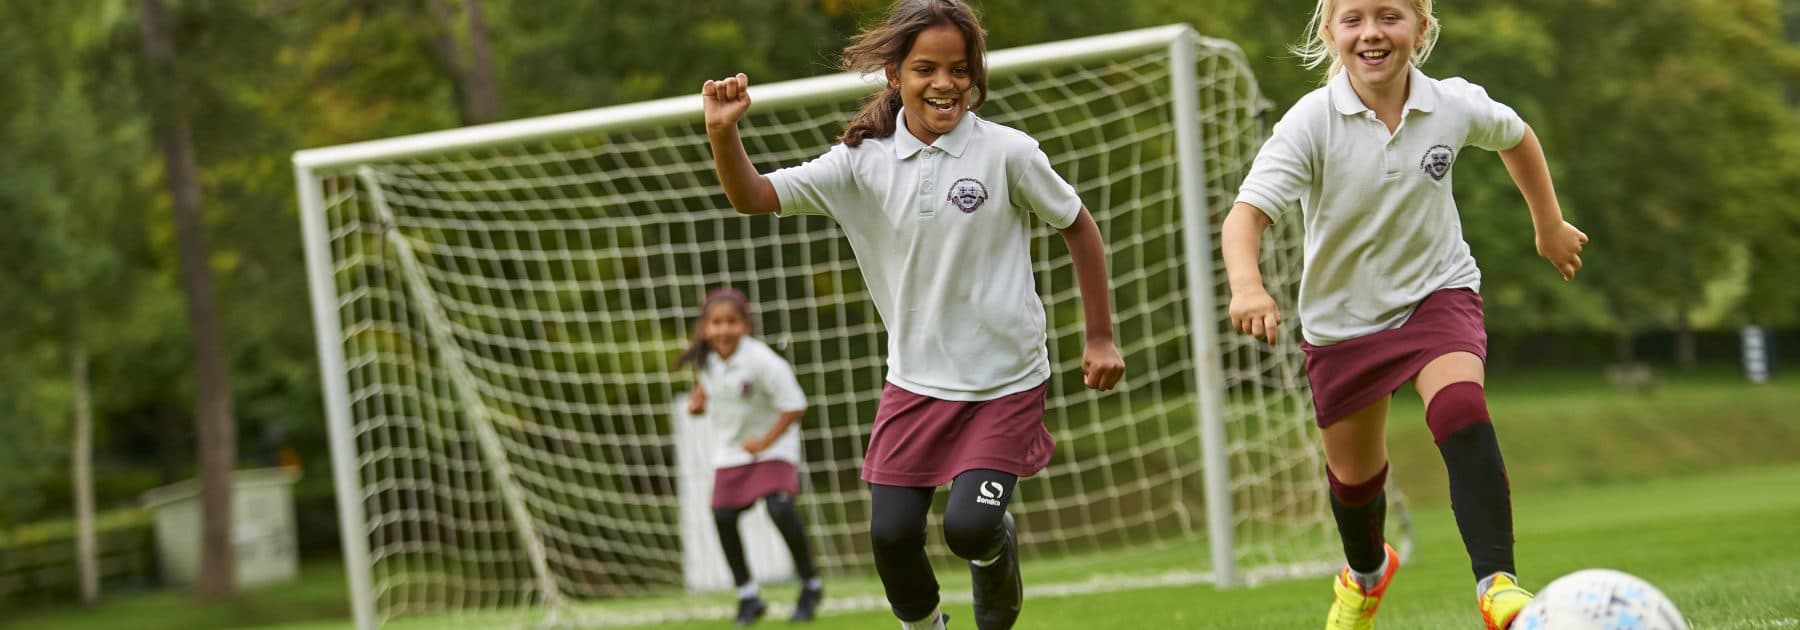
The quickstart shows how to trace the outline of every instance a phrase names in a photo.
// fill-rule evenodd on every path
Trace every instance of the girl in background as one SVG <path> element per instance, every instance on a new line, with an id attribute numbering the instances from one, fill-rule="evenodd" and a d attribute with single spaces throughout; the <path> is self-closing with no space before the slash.
<path id="1" fill-rule="evenodd" d="M 687 407 L 690 414 L 707 414 L 717 441 L 713 461 L 715 472 L 712 505 L 718 536 L 738 590 L 737 626 L 748 626 L 766 614 L 766 606 L 749 571 L 738 525 L 740 515 L 760 499 L 789 547 L 802 588 L 790 621 L 811 621 L 822 598 L 822 587 L 795 502 L 798 491 L 800 447 L 798 423 L 806 407 L 805 397 L 788 362 L 752 335 L 750 307 L 744 294 L 730 287 L 708 292 L 689 349 L 678 359 L 677 366 L 694 365 L 697 379 Z"/>

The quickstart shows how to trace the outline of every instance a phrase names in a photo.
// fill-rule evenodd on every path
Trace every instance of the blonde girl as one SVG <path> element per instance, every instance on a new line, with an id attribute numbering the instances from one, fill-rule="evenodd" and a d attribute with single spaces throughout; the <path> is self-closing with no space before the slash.
<path id="1" fill-rule="evenodd" d="M 1232 293 L 1228 313 L 1237 329 L 1273 344 L 1278 338 L 1282 313 L 1262 282 L 1257 260 L 1261 232 L 1275 220 L 1301 221 L 1304 233 L 1304 265 L 1298 306 L 1306 365 L 1327 462 L 1330 500 L 1348 563 L 1336 578 L 1326 628 L 1369 629 L 1400 559 L 1383 539 L 1387 462 L 1385 430 L 1390 394 L 1411 380 L 1426 403 L 1427 420 L 1447 469 L 1452 503 L 1476 581 L 1476 607 L 1489 630 L 1505 629 L 1532 596 L 1516 583 L 1510 490 L 1484 393 L 1486 337 L 1478 268 L 1465 241 L 1452 193 L 1452 165 L 1466 146 L 1497 151 L 1530 209 L 1538 252 L 1567 280 L 1579 270 L 1586 236 L 1563 219 L 1536 134 L 1512 109 L 1490 98 L 1483 88 L 1461 79 L 1434 80 L 1419 69 L 1436 43 L 1439 26 L 1430 0 L 1320 0 L 1300 54 L 1313 67 L 1328 63 L 1325 85 L 1303 97 L 1286 113 L 1257 157 L 1222 228 L 1222 248 Z"/>

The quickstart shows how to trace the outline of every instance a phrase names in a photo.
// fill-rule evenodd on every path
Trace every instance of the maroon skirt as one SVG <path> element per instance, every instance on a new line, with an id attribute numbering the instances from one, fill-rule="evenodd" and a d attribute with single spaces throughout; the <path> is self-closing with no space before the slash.
<path id="1" fill-rule="evenodd" d="M 1485 361 L 1487 340 L 1480 295 L 1470 288 L 1441 289 L 1427 296 L 1402 326 L 1325 346 L 1302 343 L 1307 377 L 1311 385 L 1317 424 L 1323 428 L 1395 392 L 1433 359 L 1453 352 L 1470 352 Z"/>
<path id="2" fill-rule="evenodd" d="M 1032 389 L 985 401 L 947 401 L 910 392 L 890 383 L 885 385 L 865 456 L 861 478 L 869 483 L 905 487 L 936 487 L 971 469 L 993 469 L 1024 478 L 1044 469 L 1053 455 L 1055 442 L 1043 424 L 1047 382 Z"/>
<path id="3" fill-rule="evenodd" d="M 715 509 L 724 508 L 740 509 L 749 507 L 757 500 L 776 493 L 798 494 L 798 471 L 792 463 L 782 460 L 766 460 L 745 465 L 718 469 L 715 473 L 711 507 Z"/>

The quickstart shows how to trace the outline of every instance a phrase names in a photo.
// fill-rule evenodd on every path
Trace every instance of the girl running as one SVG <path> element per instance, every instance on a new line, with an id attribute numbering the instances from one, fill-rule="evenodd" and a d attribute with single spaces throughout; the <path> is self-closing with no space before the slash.
<path id="1" fill-rule="evenodd" d="M 1283 118 L 1259 153 L 1222 228 L 1222 247 L 1232 293 L 1228 314 L 1238 330 L 1274 344 L 1282 321 L 1276 302 L 1265 289 L 1257 264 L 1260 235 L 1274 220 L 1298 220 L 1304 227 L 1304 269 L 1298 302 L 1307 370 L 1325 451 L 1332 506 L 1348 562 L 1337 578 L 1326 628 L 1373 629 L 1374 615 L 1400 560 L 1383 538 L 1387 468 L 1385 427 L 1390 394 L 1411 379 L 1426 404 L 1428 423 L 1447 468 L 1455 517 L 1472 561 L 1478 610 L 1489 630 L 1505 629 L 1532 596 L 1516 583 L 1509 484 L 1485 400 L 1484 369 L 1486 342 L 1478 268 L 1465 241 L 1451 190 L 1453 161 L 1465 146 L 1497 151 L 1531 211 L 1538 250 L 1567 280 L 1576 274 L 1586 236 L 1562 218 L 1540 143 L 1514 110 L 1491 99 L 1484 89 L 1461 79 L 1435 80 L 1419 71 L 1440 31 L 1429 0 L 1319 0 L 1302 54 L 1312 66 L 1329 62 L 1325 85 L 1302 98 Z"/>
<path id="2" fill-rule="evenodd" d="M 790 621 L 812 620 L 822 597 L 822 587 L 795 502 L 798 493 L 800 448 L 798 423 L 806 407 L 805 397 L 788 362 L 765 344 L 752 336 L 750 307 L 745 295 L 733 288 L 718 288 L 707 294 L 689 349 L 678 359 L 677 366 L 693 364 L 697 379 L 687 407 L 690 414 L 707 414 L 717 441 L 713 463 L 716 468 L 712 502 L 718 536 L 738 590 L 737 626 L 748 626 L 766 614 L 766 606 L 749 571 L 738 526 L 739 516 L 760 499 L 786 542 L 802 587 Z"/>
<path id="3" fill-rule="evenodd" d="M 925 552 L 926 518 L 936 486 L 952 483 L 942 533 L 952 552 L 968 561 L 973 578 L 975 627 L 985 630 L 1012 628 L 1023 605 L 1015 524 L 1008 510 L 1018 478 L 1039 472 L 1050 459 L 1055 446 L 1042 421 L 1049 376 L 1044 307 L 1035 291 L 1029 247 L 1031 223 L 1041 221 L 1061 231 L 1074 263 L 1085 316 L 1084 383 L 1108 391 L 1119 381 L 1125 368 L 1113 341 L 1104 251 L 1098 227 L 1070 184 L 1057 174 L 1035 140 L 1022 132 L 976 116 L 987 94 L 984 32 L 974 12 L 960 0 L 901 0 L 880 25 L 863 32 L 841 55 L 847 70 L 884 73 L 888 85 L 859 111 L 835 146 L 814 160 L 762 176 L 747 158 L 736 125 L 750 106 L 747 76 L 740 74 L 703 85 L 705 120 L 718 175 L 731 204 L 743 214 L 826 215 L 838 221 L 854 250 L 870 294 L 889 334 L 887 378 L 866 452 L 862 479 L 871 484 L 871 538 L 876 564 L 893 611 L 905 629 L 944 628 L 937 584 Z"/>

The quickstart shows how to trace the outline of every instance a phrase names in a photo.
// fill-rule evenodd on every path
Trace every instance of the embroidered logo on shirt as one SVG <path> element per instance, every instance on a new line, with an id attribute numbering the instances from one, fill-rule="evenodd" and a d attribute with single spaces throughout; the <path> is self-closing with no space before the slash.
<path id="1" fill-rule="evenodd" d="M 1451 147 L 1442 144 L 1432 146 L 1424 155 L 1420 164 L 1421 171 L 1439 181 L 1449 172 L 1453 159 L 1453 151 Z"/>
<path id="2" fill-rule="evenodd" d="M 740 393 L 743 398 L 751 398 L 754 394 L 754 390 L 753 381 L 745 380 L 740 387 Z"/>
<path id="3" fill-rule="evenodd" d="M 948 199 L 951 203 L 966 213 L 972 213 L 988 199 L 988 191 L 979 180 L 971 178 L 963 178 L 955 181 L 950 187 Z"/>

